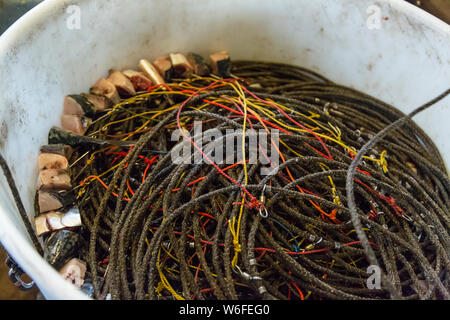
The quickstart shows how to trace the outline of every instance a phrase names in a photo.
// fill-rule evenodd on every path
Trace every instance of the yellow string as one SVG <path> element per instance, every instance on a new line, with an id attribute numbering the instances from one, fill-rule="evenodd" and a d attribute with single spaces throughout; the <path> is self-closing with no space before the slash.
<path id="1" fill-rule="evenodd" d="M 385 150 L 383 150 L 380 156 L 379 163 L 382 167 L 384 173 L 387 173 L 388 171 L 387 165 L 388 165 L 386 160 L 385 157 L 387 153 L 387 151 Z"/>
<path id="2" fill-rule="evenodd" d="M 297 156 L 299 157 L 303 157 L 302 155 L 298 153 L 288 146 L 285 142 L 280 139 L 279 138 L 279 142 L 289 150 Z"/>
<path id="3" fill-rule="evenodd" d="M 161 249 L 159 249 L 158 254 L 156 266 L 158 270 L 160 277 L 162 285 L 173 295 L 175 299 L 180 300 L 186 300 L 174 290 L 167 279 L 164 275 L 161 268 L 160 263 L 160 257 Z"/>
<path id="4" fill-rule="evenodd" d="M 310 114 L 311 115 L 306 117 L 310 119 L 320 118 L 320 115 L 316 113 L 309 111 L 308 111 Z"/>
<path id="5" fill-rule="evenodd" d="M 347 236 L 352 233 L 357 231 L 355 230 L 357 229 L 353 229 L 347 233 L 346 232 L 346 236 Z M 370 231 L 369 230 L 368 228 L 362 228 L 362 230 L 366 231 Z"/>
<path id="6" fill-rule="evenodd" d="M 341 202 L 339 196 L 337 195 L 337 191 L 333 180 L 331 176 L 329 175 L 328 174 L 328 178 L 332 187 L 332 191 L 333 201 L 336 205 L 341 205 Z M 323 171 L 328 171 L 330 170 L 329 167 L 324 164 L 320 162 L 319 163 Z"/>
<path id="7" fill-rule="evenodd" d="M 329 122 L 328 121 L 328 125 L 332 128 L 334 132 L 333 134 L 339 142 L 340 140 L 341 142 L 341 131 L 339 127 L 335 126 L 334 126 Z"/>
<path id="8" fill-rule="evenodd" d="M 243 127 L 242 138 L 242 152 L 244 171 L 244 186 L 246 186 L 248 182 L 248 177 L 246 161 L 245 148 L 245 137 L 247 117 L 247 99 L 241 86 L 236 81 L 236 86 L 230 83 L 232 87 L 238 94 L 240 98 L 239 102 L 242 104 L 244 111 Z M 245 193 L 242 198 L 238 220 L 237 227 L 238 228 L 234 229 L 236 220 L 233 216 L 233 226 L 229 220 L 230 231 L 233 237 L 234 252 L 234 256 L 232 260 L 232 267 L 234 268 L 236 265 L 238 260 L 239 254 L 241 251 L 241 246 L 239 242 L 239 235 L 240 225 L 242 217 L 245 200 Z"/>
<path id="9" fill-rule="evenodd" d="M 236 265 L 238 260 L 238 256 L 241 251 L 241 246 L 239 243 L 239 236 L 238 234 L 239 230 L 239 226 L 236 232 L 234 228 L 236 219 L 234 216 L 232 225 L 230 220 L 228 220 L 229 226 L 230 231 L 233 237 L 233 242 L 235 254 L 232 260 L 232 267 L 234 268 Z M 241 212 L 243 207 L 244 206 L 241 206 Z"/>
<path id="10" fill-rule="evenodd" d="M 179 259 L 172 255 L 166 248 L 162 247 L 162 248 L 168 256 L 177 262 L 179 262 Z M 199 266 L 188 265 L 190 268 L 204 272 L 202 268 L 198 267 Z M 244 283 L 238 282 L 235 282 L 236 285 L 241 286 L 247 287 L 249 286 Z M 217 278 L 217 274 L 211 273 L 210 273 L 213 277 Z M 149 245 L 149 243 L 147 237 L 145 240 L 147 244 L 148 247 Z M 176 272 L 179 273 L 179 271 L 174 269 L 170 268 L 171 270 Z M 152 233 L 154 232 L 150 229 L 148 230 Z M 169 269 L 168 267 L 167 269 Z"/>
<path id="11" fill-rule="evenodd" d="M 341 131 L 338 127 L 331 125 L 333 124 L 328 123 L 332 129 L 332 131 L 328 128 L 317 122 L 311 118 L 301 113 L 270 100 L 270 102 L 285 110 L 295 113 L 304 117 L 310 119 L 317 125 L 323 129 L 331 133 L 335 138 L 316 132 L 315 134 L 320 137 L 336 143 L 346 149 L 356 154 L 356 152 L 354 148 L 348 146 L 341 141 Z M 253 104 L 249 99 L 248 104 L 256 108 L 270 119 L 285 128 L 293 131 L 309 133 L 308 130 L 303 129 L 290 126 L 285 123 L 284 122 L 273 117 L 267 109 L 254 103 Z M 384 157 L 386 153 L 384 150 L 380 158 L 381 159 L 373 159 L 365 155 L 363 158 L 372 161 L 377 162 L 382 166 L 385 173 L 387 172 L 387 163 Z M 302 124 L 306 126 L 306 124 Z"/>
<path id="12" fill-rule="evenodd" d="M 140 127 L 132 133 L 131 133 L 121 140 L 125 141 L 134 135 L 138 133 L 142 130 L 149 124 L 151 120 L 146 121 L 141 127 Z"/>
<path id="13" fill-rule="evenodd" d="M 162 282 L 159 282 L 156 289 L 155 288 L 155 292 L 159 295 L 157 296 L 162 296 L 162 294 L 161 293 L 164 288 L 164 286 Z"/>

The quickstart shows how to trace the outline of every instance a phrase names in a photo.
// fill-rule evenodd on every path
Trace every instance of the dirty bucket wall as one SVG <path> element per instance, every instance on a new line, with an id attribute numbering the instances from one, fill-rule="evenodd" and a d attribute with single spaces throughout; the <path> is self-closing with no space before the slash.
<path id="1" fill-rule="evenodd" d="M 204 55 L 225 49 L 236 59 L 248 59 L 284 62 L 303 66 L 317 71 L 333 80 L 373 95 L 407 112 L 442 92 L 448 83 L 450 76 L 450 27 L 429 15 L 407 4 L 397 1 L 301 1 L 286 0 L 275 3 L 268 1 L 229 1 L 225 2 L 192 0 L 188 2 L 168 1 L 125 2 L 116 0 L 106 2 L 78 1 L 48 1 L 36 7 L 5 34 L 0 41 L 0 86 L 4 89 L 0 98 L 0 148 L 10 164 L 29 214 L 32 214 L 32 204 L 38 171 L 36 164 L 40 145 L 46 144 L 46 134 L 51 126 L 59 123 L 62 102 L 66 93 L 83 92 L 111 67 L 122 69 L 133 66 L 142 58 L 154 59 L 162 54 L 179 50 L 194 51 Z M 32 249 L 5 182 L 2 177 L 0 192 L 7 196 L 0 199 L 1 212 L 0 239 L 15 258 L 34 279 L 49 298 L 79 298 Z M 441 121 L 450 117 L 450 110 L 444 101 L 415 119 L 435 142 L 448 164 L 450 160 L 450 145 L 447 128 Z M 79 29 L 68 21 L 76 11 L 68 9 L 73 4 L 78 6 L 80 17 Z M 379 12 L 382 18 L 376 28 L 371 28 L 370 19 L 375 12 Z M 375 11 L 367 10 L 374 5 Z"/>

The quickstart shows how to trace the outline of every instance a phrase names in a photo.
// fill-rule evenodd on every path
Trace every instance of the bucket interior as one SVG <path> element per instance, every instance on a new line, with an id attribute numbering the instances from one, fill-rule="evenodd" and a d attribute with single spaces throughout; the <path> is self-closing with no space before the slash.
<path id="1" fill-rule="evenodd" d="M 202 0 L 179 1 L 175 0 L 157 1 L 66 1 L 50 0 L 39 5 L 23 17 L 0 38 L 0 87 L 0 150 L 10 165 L 28 214 L 34 217 L 33 204 L 38 173 L 37 162 L 39 147 L 47 143 L 47 134 L 52 125 L 59 125 L 64 95 L 88 91 L 90 86 L 110 69 L 135 68 L 140 58 L 152 59 L 170 52 L 196 52 L 205 56 L 215 51 L 228 50 L 232 59 L 260 60 L 288 63 L 311 69 L 338 83 L 360 90 L 393 105 L 406 113 L 423 104 L 447 89 L 450 77 L 450 26 L 406 3 L 395 1 L 350 0 L 344 1 L 315 0 L 247 1 L 232 0 L 226 1 Z M 62 280 L 57 274 L 33 249 L 17 211 L 3 175 L 0 179 L 0 239 L 12 256 L 35 281 L 47 298 L 80 298 L 76 290 Z M 449 99 L 445 99 L 414 119 L 435 142 L 448 166 L 450 162 L 450 127 L 446 124 L 450 116 Z M 381 13 L 381 28 L 372 30 L 368 25 L 372 5 L 378 6 Z M 67 24 L 73 12 L 70 5 L 76 5 L 81 15 L 80 29 L 72 28 Z"/>

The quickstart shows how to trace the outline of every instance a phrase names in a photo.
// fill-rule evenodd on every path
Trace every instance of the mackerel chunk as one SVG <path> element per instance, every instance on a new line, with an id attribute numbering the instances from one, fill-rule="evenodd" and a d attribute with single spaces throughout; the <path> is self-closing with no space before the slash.
<path id="1" fill-rule="evenodd" d="M 53 233 L 46 239 L 44 243 L 45 247 L 45 252 L 44 257 L 47 261 L 50 264 L 58 270 L 62 268 L 66 262 L 73 258 L 76 254 L 78 249 L 78 245 L 80 237 L 78 233 L 63 229 Z"/>
<path id="2" fill-rule="evenodd" d="M 68 169 L 68 160 L 63 156 L 58 154 L 52 153 L 41 153 L 38 158 L 38 166 L 39 170 L 50 169 L 61 169 L 65 170 Z"/>
<path id="3" fill-rule="evenodd" d="M 151 85 L 152 87 L 152 81 L 142 74 L 135 74 L 137 75 L 133 75 L 130 79 L 134 86 L 136 90 L 143 91 L 147 90 Z"/>
<path id="4" fill-rule="evenodd" d="M 63 156 L 67 159 L 69 159 L 72 154 L 73 150 L 71 146 L 63 144 L 50 144 L 48 145 L 44 145 L 40 147 L 40 153 L 46 153 L 57 154 Z"/>
<path id="5" fill-rule="evenodd" d="M 62 216 L 61 223 L 66 227 L 72 228 L 82 226 L 81 215 L 79 208 L 75 206 L 69 210 Z"/>
<path id="6" fill-rule="evenodd" d="M 36 233 L 38 237 L 47 233 L 51 231 L 51 230 L 47 222 L 47 219 L 45 215 L 40 215 L 42 216 L 39 216 L 34 219 L 35 225 Z"/>
<path id="7" fill-rule="evenodd" d="M 128 70 L 121 71 L 132 83 L 136 91 L 144 91 L 148 89 L 153 84 L 151 80 L 142 73 L 137 71 L 128 69 Z"/>
<path id="8" fill-rule="evenodd" d="M 111 70 L 108 78 L 106 79 L 109 81 L 115 86 L 119 93 L 123 96 L 132 96 L 136 95 L 136 92 L 132 83 L 125 75 L 118 71 L 112 70 Z"/>
<path id="9" fill-rule="evenodd" d="M 67 228 L 73 230 L 73 228 L 82 226 L 80 211 L 76 206 L 66 212 L 54 211 L 42 214 L 35 218 L 35 224 L 38 237 L 49 232 L 61 230 Z"/>
<path id="10" fill-rule="evenodd" d="M 64 102 L 63 109 L 63 113 L 69 115 L 74 115 L 83 116 L 87 114 L 91 115 L 95 113 L 95 108 L 93 104 L 85 97 L 81 95 L 69 95 L 65 97 Z"/>
<path id="11" fill-rule="evenodd" d="M 62 191 L 52 191 L 38 190 L 38 198 L 39 212 L 42 213 L 59 210 L 72 204 L 74 200 L 74 196 L 72 192 Z"/>
<path id="12" fill-rule="evenodd" d="M 175 76 L 184 77 L 188 77 L 192 75 L 193 69 L 193 68 L 184 55 L 180 53 L 171 53 L 169 56 L 171 61 Z"/>
<path id="13" fill-rule="evenodd" d="M 82 225 L 80 213 L 79 209 L 76 207 L 74 207 L 65 213 L 56 211 L 45 214 L 47 218 L 47 222 L 51 230 L 54 231 L 66 228 L 71 228 L 78 227 Z"/>
<path id="14" fill-rule="evenodd" d="M 90 139 L 89 137 L 79 135 L 72 132 L 68 130 L 54 126 L 50 130 L 48 136 L 48 143 L 51 144 L 66 144 L 72 146 L 76 146 L 80 144 L 87 143 L 89 143 Z"/>
<path id="15" fill-rule="evenodd" d="M 173 68 L 172 63 L 169 57 L 170 56 L 161 56 L 159 57 L 153 61 L 153 64 L 158 71 L 160 75 L 164 78 L 165 81 L 170 81 L 173 75 Z"/>
<path id="16" fill-rule="evenodd" d="M 71 181 L 70 177 L 65 170 L 57 169 L 47 169 L 41 171 L 39 175 L 40 179 L 41 186 L 41 190 L 69 190 L 71 187 Z"/>
<path id="17" fill-rule="evenodd" d="M 47 192 L 43 190 L 39 190 L 38 192 L 38 196 L 39 212 L 42 213 L 48 212 L 50 211 L 54 211 L 62 208 L 63 206 L 62 202 L 57 198 L 59 197 L 54 196 L 53 193 Z"/>
<path id="18" fill-rule="evenodd" d="M 95 112 L 99 112 L 104 111 L 109 108 L 113 106 L 113 102 L 111 100 L 104 96 L 97 95 L 91 94 L 83 93 L 80 95 L 84 97 L 94 106 Z"/>
<path id="19" fill-rule="evenodd" d="M 96 95 L 104 96 L 109 99 L 111 100 L 114 105 L 118 104 L 120 101 L 120 97 L 115 85 L 110 81 L 105 79 L 106 78 L 100 78 L 90 89 L 90 93 Z"/>
<path id="20" fill-rule="evenodd" d="M 198 54 L 191 52 L 187 54 L 187 58 L 192 67 L 194 68 L 194 72 L 196 75 L 203 76 L 210 74 L 211 70 L 209 65 L 207 63 L 203 57 Z"/>
<path id="21" fill-rule="evenodd" d="M 73 258 L 67 262 L 59 271 L 59 272 L 63 277 L 63 278 L 79 288 L 81 288 L 84 283 L 85 276 L 87 268 L 87 266 L 85 262 L 76 258 Z"/>
<path id="22" fill-rule="evenodd" d="M 221 51 L 210 55 L 212 69 L 214 74 L 216 74 L 221 77 L 226 77 L 230 75 L 231 65 L 230 57 L 227 51 Z"/>
<path id="23" fill-rule="evenodd" d="M 164 80 L 154 65 L 147 60 L 142 58 L 139 62 L 138 66 L 139 68 L 144 74 L 147 77 L 156 85 L 163 84 Z"/>
<path id="24" fill-rule="evenodd" d="M 69 115 L 86 116 L 91 116 L 97 113 L 105 110 L 113 105 L 112 101 L 106 97 L 92 94 L 87 94 L 83 93 L 79 95 L 69 95 L 65 97 L 64 102 L 63 109 L 63 113 Z"/>
<path id="25" fill-rule="evenodd" d="M 62 222 L 62 217 L 63 219 L 64 214 L 60 212 L 52 212 L 45 214 L 45 215 L 48 225 L 51 231 L 54 231 L 64 229 L 65 227 Z"/>
<path id="26" fill-rule="evenodd" d="M 63 114 L 61 117 L 61 122 L 62 128 L 70 131 L 79 135 L 84 135 L 87 129 L 91 122 L 90 118 L 74 115 L 67 114 Z"/>

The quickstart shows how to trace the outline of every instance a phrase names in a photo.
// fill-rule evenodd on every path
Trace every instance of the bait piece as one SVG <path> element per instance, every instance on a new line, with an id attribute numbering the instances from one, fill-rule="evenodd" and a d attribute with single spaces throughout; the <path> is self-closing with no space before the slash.
<path id="1" fill-rule="evenodd" d="M 164 82 L 163 78 L 161 76 L 158 71 L 153 65 L 152 63 L 145 59 L 141 59 L 139 62 L 138 66 L 139 68 L 144 74 L 146 76 L 155 84 L 163 84 Z"/>
<path id="2" fill-rule="evenodd" d="M 90 93 L 96 95 L 104 96 L 109 99 L 111 100 L 114 105 L 118 104 L 120 101 L 120 97 L 118 92 L 114 84 L 104 78 L 100 78 L 90 89 Z"/>
<path id="3" fill-rule="evenodd" d="M 126 71 L 122 71 L 122 72 L 125 76 L 129 78 L 135 89 L 135 90 L 142 91 L 146 91 L 151 85 L 152 87 L 152 81 L 148 78 L 141 72 L 140 72 L 133 70 L 124 70 Z"/>
<path id="4" fill-rule="evenodd" d="M 51 234 L 45 242 L 45 254 L 44 256 L 48 263 L 57 269 L 59 269 L 70 259 L 74 256 L 78 248 L 79 235 L 73 231 L 67 230 L 61 230 Z"/>
<path id="5" fill-rule="evenodd" d="M 45 215 L 41 215 L 41 216 L 36 217 L 34 221 L 35 223 L 36 233 L 38 237 L 51 231 L 51 230 L 47 222 L 47 219 Z"/>
<path id="6" fill-rule="evenodd" d="M 59 272 L 63 277 L 66 281 L 67 280 L 76 286 L 76 287 L 81 288 L 84 282 L 85 275 L 86 273 L 87 267 L 85 262 L 76 258 L 74 258 L 70 260 L 59 270 Z"/>
<path id="7" fill-rule="evenodd" d="M 38 158 L 38 166 L 39 170 L 50 169 L 61 169 L 65 170 L 69 168 L 68 160 L 63 156 L 58 154 L 52 153 L 41 153 Z"/>
<path id="8" fill-rule="evenodd" d="M 163 77 L 165 81 L 170 81 L 174 74 L 174 69 L 172 65 L 172 63 L 169 56 L 161 56 L 153 61 L 153 64 L 158 71 L 161 76 Z"/>
<path id="9" fill-rule="evenodd" d="M 208 64 L 204 58 L 202 56 L 195 53 L 190 52 L 187 56 L 188 61 L 193 68 L 193 71 L 196 75 L 203 76 L 210 74 L 211 70 L 210 66 Z"/>
<path id="10" fill-rule="evenodd" d="M 104 111 L 109 108 L 113 106 L 113 102 L 109 99 L 107 97 L 93 94 L 82 93 L 81 96 L 85 97 L 94 107 L 94 113 Z"/>
<path id="11" fill-rule="evenodd" d="M 214 74 L 216 74 L 221 77 L 226 77 L 230 75 L 231 66 L 231 62 L 230 57 L 227 51 L 221 51 L 210 55 L 212 69 Z"/>
<path id="12" fill-rule="evenodd" d="M 87 97 L 80 95 L 69 95 L 65 97 L 63 107 L 63 113 L 67 115 L 74 115 L 78 116 L 91 115 L 95 114 L 96 109 L 93 103 L 91 103 Z"/>
<path id="13" fill-rule="evenodd" d="M 71 181 L 70 177 L 65 170 L 59 169 L 47 169 L 41 171 L 39 175 L 41 186 L 41 190 L 67 190 L 71 188 Z"/>
<path id="14" fill-rule="evenodd" d="M 40 147 L 40 153 L 48 153 L 57 154 L 63 156 L 67 159 L 69 159 L 72 154 L 73 150 L 69 145 L 59 144 L 51 144 L 49 145 L 45 145 Z"/>
<path id="15" fill-rule="evenodd" d="M 49 132 L 48 139 L 49 144 L 68 144 L 66 145 L 74 146 L 85 143 L 89 143 L 90 138 L 82 136 L 74 134 L 74 133 L 64 129 L 56 127 L 52 127 Z"/>
<path id="16" fill-rule="evenodd" d="M 82 117 L 75 115 L 71 115 L 65 114 L 61 116 L 61 120 L 62 128 L 71 131 L 76 134 L 83 135 L 91 123 L 92 121 L 90 118 Z"/>
<path id="17" fill-rule="evenodd" d="M 179 53 L 170 53 L 169 57 L 174 71 L 174 75 L 180 77 L 186 78 L 191 76 L 193 72 L 193 68 L 190 64 L 187 59 L 183 54 Z"/>
<path id="18" fill-rule="evenodd" d="M 60 230 L 65 228 L 65 227 L 62 223 L 62 218 L 64 215 L 63 213 L 57 212 L 51 212 L 47 214 L 45 214 L 49 228 L 51 231 L 55 231 Z"/>
<path id="19" fill-rule="evenodd" d="M 111 70 L 108 78 L 106 79 L 109 81 L 115 86 L 119 93 L 123 96 L 132 96 L 136 95 L 136 92 L 132 83 L 127 77 L 120 72 L 119 71 Z"/>
<path id="20" fill-rule="evenodd" d="M 62 225 L 66 227 L 75 227 L 82 226 L 81 215 L 79 210 L 78 207 L 73 207 L 62 216 L 61 221 Z"/>
<path id="21" fill-rule="evenodd" d="M 65 213 L 59 212 L 52 212 L 48 213 L 38 216 L 35 220 L 35 224 L 38 237 L 46 233 L 51 231 L 55 231 L 67 228 L 72 228 L 82 226 L 81 216 L 79 211 L 76 206 Z"/>

